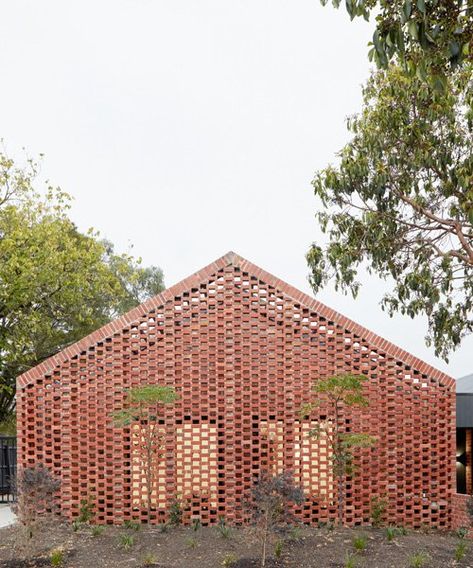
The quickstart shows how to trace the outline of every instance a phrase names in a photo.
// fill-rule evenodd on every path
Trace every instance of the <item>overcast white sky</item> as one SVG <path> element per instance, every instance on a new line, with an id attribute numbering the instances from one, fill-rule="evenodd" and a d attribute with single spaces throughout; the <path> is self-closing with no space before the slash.
<path id="1" fill-rule="evenodd" d="M 348 139 L 344 119 L 360 108 L 361 86 L 370 72 L 366 55 L 371 26 L 362 22 L 350 22 L 345 12 L 321 7 L 318 0 L 17 0 L 2 3 L 0 26 L 0 62 L 1 76 L 0 133 L 11 156 L 20 158 L 22 146 L 32 155 L 45 152 L 43 174 L 74 196 L 73 218 L 83 230 L 92 225 L 124 251 L 132 244 L 146 264 L 160 264 L 170 286 L 231 249 L 310 294 L 304 255 L 311 242 L 320 238 L 314 217 L 316 205 L 310 184 L 314 171 L 336 160 L 335 154 Z M 401 317 L 391 319 L 378 307 L 385 285 L 366 275 L 363 291 L 356 301 L 328 289 L 318 296 L 320 300 L 456 377 L 473 371 L 471 337 L 452 358 L 449 366 L 437 360 L 424 343 L 425 322 Z"/>

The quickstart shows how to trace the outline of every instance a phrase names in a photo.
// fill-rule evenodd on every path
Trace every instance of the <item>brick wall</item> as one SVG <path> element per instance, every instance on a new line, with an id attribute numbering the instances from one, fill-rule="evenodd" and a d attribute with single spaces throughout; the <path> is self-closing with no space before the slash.
<path id="1" fill-rule="evenodd" d="M 18 378 L 18 451 L 20 467 L 43 463 L 62 479 L 60 501 L 62 513 L 71 519 L 78 514 L 81 500 L 90 499 L 94 502 L 97 523 L 120 523 L 127 519 L 146 520 L 143 473 L 135 455 L 139 431 L 116 428 L 110 414 L 124 406 L 127 388 L 149 383 L 173 386 L 180 395 L 177 404 L 164 410 L 162 426 L 165 447 L 159 469 L 160 482 L 153 494 L 153 523 L 165 520 L 170 503 L 177 494 L 186 505 L 186 519 L 198 515 L 204 524 L 216 522 L 222 514 L 230 522 L 242 521 L 241 501 L 260 469 L 291 470 L 306 492 L 306 502 L 297 512 L 302 521 L 312 523 L 336 518 L 336 507 L 330 451 L 326 441 L 313 442 L 306 437 L 310 424 L 300 422 L 299 409 L 308 399 L 313 380 L 347 371 L 368 376 L 365 394 L 370 402 L 368 410 L 346 412 L 343 418 L 346 430 L 367 432 L 379 439 L 375 447 L 357 451 L 357 476 L 349 480 L 344 521 L 349 525 L 369 523 L 371 498 L 378 497 L 388 500 L 387 520 L 398 525 L 450 527 L 455 468 L 455 405 L 454 380 L 236 255 L 230 253 L 200 271 Z M 319 420 L 327 420 L 326 409 L 321 408 Z"/>
<path id="2" fill-rule="evenodd" d="M 466 508 L 468 499 L 472 499 L 470 495 L 462 494 L 455 493 L 452 497 L 452 529 L 457 529 L 461 527 L 470 527 L 471 523 L 469 516 L 467 513 L 467 508 Z M 473 532 L 470 528 L 470 536 L 473 536 Z"/>

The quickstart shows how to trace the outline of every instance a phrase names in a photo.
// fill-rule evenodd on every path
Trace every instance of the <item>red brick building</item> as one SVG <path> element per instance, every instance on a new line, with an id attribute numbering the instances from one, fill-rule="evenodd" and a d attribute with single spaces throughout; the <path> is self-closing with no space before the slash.
<path id="1" fill-rule="evenodd" d="M 299 407 L 308 400 L 314 379 L 349 372 L 368 376 L 365 393 L 370 406 L 363 411 L 347 411 L 343 418 L 344 429 L 365 432 L 377 437 L 375 447 L 356 451 L 357 474 L 347 483 L 345 518 L 347 525 L 369 523 L 372 498 L 386 499 L 388 520 L 399 525 L 449 527 L 453 521 L 455 474 L 455 380 L 231 252 L 217 261 L 22 375 L 18 380 L 18 455 L 20 467 L 45 463 L 62 480 L 60 500 L 62 513 L 71 518 L 77 515 L 81 500 L 88 499 L 94 503 L 97 522 L 120 523 L 129 518 L 146 520 L 144 479 L 135 455 L 139 433 L 136 428 L 124 429 L 115 426 L 110 415 L 125 404 L 127 387 L 150 383 L 174 386 L 180 397 L 175 405 L 165 408 L 162 424 L 165 446 L 159 466 L 159 485 L 153 495 L 153 523 L 162 521 L 176 495 L 184 503 L 185 517 L 199 516 L 204 524 L 224 516 L 230 523 L 241 519 L 241 499 L 261 469 L 275 471 L 290 470 L 308 498 L 297 514 L 307 523 L 336 518 L 336 499 L 330 452 L 326 440 L 312 441 L 306 433 L 315 424 L 300 420 Z M 321 410 L 320 420 L 330 420 Z"/>

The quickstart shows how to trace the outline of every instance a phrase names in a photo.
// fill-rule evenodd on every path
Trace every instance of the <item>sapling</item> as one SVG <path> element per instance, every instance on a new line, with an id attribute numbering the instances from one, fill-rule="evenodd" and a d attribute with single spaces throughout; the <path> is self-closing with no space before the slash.
<path id="1" fill-rule="evenodd" d="M 262 472 L 252 487 L 249 496 L 244 505 L 256 530 L 257 535 L 261 545 L 261 568 L 266 567 L 268 544 L 271 534 L 278 525 L 286 524 L 292 520 L 293 516 L 289 506 L 293 504 L 301 504 L 304 500 L 304 494 L 301 488 L 295 485 L 291 474 L 286 472 L 273 476 L 266 472 Z"/>
<path id="2" fill-rule="evenodd" d="M 310 418 L 318 409 L 317 425 L 309 431 L 309 436 L 316 439 L 325 438 L 328 442 L 332 455 L 334 474 L 337 480 L 338 520 L 339 524 L 343 525 L 345 503 L 346 483 L 346 478 L 354 475 L 355 470 L 353 462 L 355 449 L 369 447 L 375 444 L 376 438 L 368 434 L 348 431 L 345 420 L 344 411 L 347 407 L 355 407 L 362 408 L 367 406 L 368 402 L 363 393 L 363 384 L 367 377 L 348 374 L 342 374 L 315 381 L 312 391 L 313 395 L 311 401 L 302 407 L 301 413 L 304 418 Z M 329 412 L 329 418 L 325 420 L 320 420 L 320 410 L 322 406 L 324 412 Z"/>
<path id="3" fill-rule="evenodd" d="M 178 399 L 175 391 L 171 386 L 153 385 L 144 385 L 139 387 L 134 387 L 128 390 L 125 408 L 113 413 L 113 419 L 116 426 L 129 429 L 136 425 L 138 429 L 138 452 L 141 468 L 144 473 L 146 489 L 146 506 L 148 523 L 151 517 L 153 493 L 156 489 L 158 464 L 163 458 L 164 435 L 159 423 L 160 419 L 159 415 L 163 405 L 172 404 Z"/>

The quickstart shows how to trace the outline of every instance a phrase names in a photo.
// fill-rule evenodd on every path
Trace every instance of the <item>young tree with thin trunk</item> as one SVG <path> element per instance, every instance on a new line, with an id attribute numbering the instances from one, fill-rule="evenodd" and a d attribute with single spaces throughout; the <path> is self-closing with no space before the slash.
<path id="1" fill-rule="evenodd" d="M 339 524 L 343 525 L 344 517 L 347 477 L 353 476 L 355 471 L 353 462 L 354 452 L 357 448 L 365 448 L 374 445 L 376 438 L 368 434 L 348 431 L 346 424 L 346 409 L 350 407 L 362 408 L 368 406 L 368 402 L 363 393 L 363 382 L 367 380 L 366 377 L 349 374 L 342 374 L 315 381 L 312 389 L 313 395 L 311 402 L 303 407 L 301 413 L 306 419 L 316 415 L 317 425 L 309 431 L 309 436 L 318 440 L 324 437 L 328 442 L 332 455 L 333 469 L 337 482 L 337 500 L 338 520 Z M 320 410 L 323 406 L 322 412 L 327 412 L 327 418 L 320 421 Z"/>
<path id="2" fill-rule="evenodd" d="M 113 413 L 113 419 L 115 424 L 120 427 L 129 429 L 132 440 L 134 436 L 133 428 L 137 427 L 138 451 L 138 457 L 140 465 L 140 470 L 144 475 L 146 490 L 146 504 L 148 523 L 151 518 L 153 492 L 156 488 L 158 480 L 157 471 L 163 455 L 164 435 L 163 429 L 160 424 L 160 415 L 163 405 L 172 404 L 176 401 L 177 395 L 173 387 L 158 385 L 145 385 L 129 389 L 125 409 Z"/>
<path id="3" fill-rule="evenodd" d="M 272 475 L 267 472 L 262 472 L 251 488 L 249 498 L 244 502 L 244 506 L 250 517 L 261 545 L 261 568 L 265 568 L 266 564 L 268 545 L 271 534 L 279 524 L 287 524 L 293 517 L 290 508 L 291 504 L 301 504 L 304 500 L 304 494 L 301 488 L 295 485 L 291 474 L 287 471 L 277 475 Z"/>

